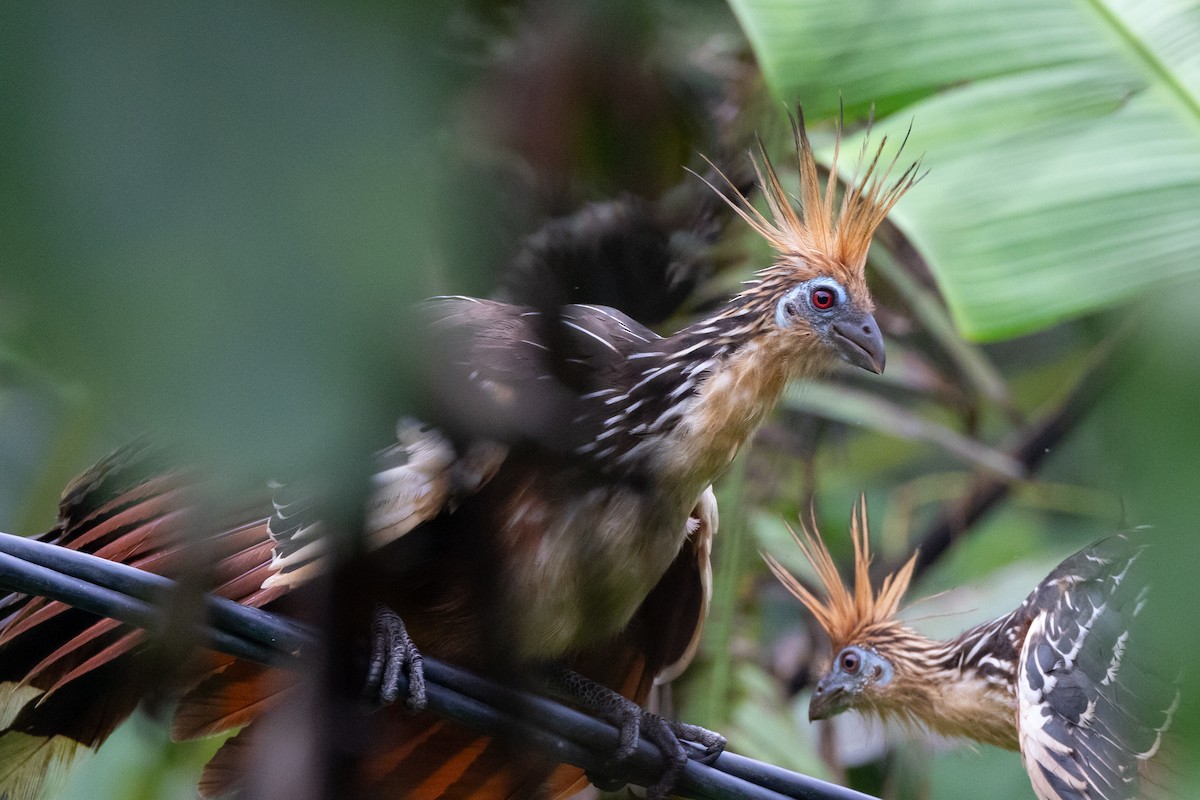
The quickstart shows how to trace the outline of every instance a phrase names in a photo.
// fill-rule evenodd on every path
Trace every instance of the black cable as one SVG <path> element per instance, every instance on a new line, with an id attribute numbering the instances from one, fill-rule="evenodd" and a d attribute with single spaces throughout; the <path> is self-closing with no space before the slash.
<path id="1" fill-rule="evenodd" d="M 139 600 L 148 606 L 162 601 L 176 584 L 169 578 L 85 553 L 24 537 L 0 533 L 0 552 L 106 590 Z M 277 658 L 271 661 L 246 657 L 250 660 L 273 665 L 315 642 L 315 635 L 283 617 L 212 595 L 206 595 L 205 600 L 209 618 L 216 629 L 255 642 L 274 651 Z M 119 613 L 109 614 L 86 606 L 87 595 L 80 595 L 78 601 L 62 599 L 68 603 L 104 616 L 110 616 L 140 627 L 151 627 L 142 620 L 152 619 L 156 612 L 150 607 L 150 617 L 128 619 Z M 10 587 L 27 594 L 51 594 Z M 125 606 L 129 613 L 142 613 L 133 610 L 134 606 Z M 113 600 L 116 609 L 124 606 L 118 601 Z M 64 583 L 63 591 L 72 591 Z M 8 574 L 0 569 L 0 576 Z"/>
<path id="2" fill-rule="evenodd" d="M 609 756 L 616 748 L 617 732 L 613 726 L 542 696 L 510 688 L 426 656 L 424 661 L 429 709 L 455 721 L 490 734 L 515 735 L 550 757 L 600 775 L 612 769 Z M 160 617 L 155 604 L 175 586 L 170 579 L 111 561 L 36 540 L 0 533 L 0 586 L 12 591 L 49 597 L 96 614 L 150 630 L 158 630 Z M 689 760 L 675 793 L 700 800 L 873 800 L 868 795 L 728 752 L 722 755 L 711 765 Z M 298 668 L 303 664 L 298 654 L 320 646 L 316 633 L 278 615 L 209 595 L 205 599 L 209 619 L 198 633 L 207 646 L 238 658 L 274 666 Z M 662 755 L 655 746 L 643 740 L 615 778 L 645 785 L 663 774 Z"/>

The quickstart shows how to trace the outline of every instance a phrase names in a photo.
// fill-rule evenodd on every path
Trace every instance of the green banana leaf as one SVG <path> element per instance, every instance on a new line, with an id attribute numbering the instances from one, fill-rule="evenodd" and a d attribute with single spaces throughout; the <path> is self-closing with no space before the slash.
<path id="1" fill-rule="evenodd" d="M 848 124 L 865 118 L 872 101 L 884 127 L 894 138 L 913 125 L 910 153 L 923 154 L 929 177 L 901 201 L 894 216 L 930 261 L 961 333 L 977 340 L 995 340 L 1032 332 L 1060 321 L 1169 290 L 1172 281 L 1196 274 L 1200 256 L 1200 5 L 1192 0 L 1000 0 L 988 4 L 965 0 L 877 0 L 873 2 L 730 0 L 775 96 L 790 105 L 801 101 L 810 120 L 831 119 L 844 97 Z"/>

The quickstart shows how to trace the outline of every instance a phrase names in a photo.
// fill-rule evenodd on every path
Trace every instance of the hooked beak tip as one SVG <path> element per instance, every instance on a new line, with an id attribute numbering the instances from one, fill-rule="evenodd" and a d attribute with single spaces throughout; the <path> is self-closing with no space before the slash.
<path id="1" fill-rule="evenodd" d="M 877 323 L 872 315 L 868 313 L 852 319 L 835 323 L 832 328 L 835 345 L 840 356 L 850 364 L 877 374 L 883 374 L 886 361 L 886 349 Z"/>
<path id="2" fill-rule="evenodd" d="M 827 719 L 835 714 L 838 710 L 837 701 L 843 691 L 840 687 L 828 688 L 818 683 L 811 697 L 808 712 L 808 717 L 810 722 Z"/>

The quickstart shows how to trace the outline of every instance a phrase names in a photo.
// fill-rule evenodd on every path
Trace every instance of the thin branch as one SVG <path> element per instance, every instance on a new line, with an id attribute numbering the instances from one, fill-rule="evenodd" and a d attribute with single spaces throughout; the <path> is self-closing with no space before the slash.
<path id="1" fill-rule="evenodd" d="M 1094 348 L 1076 382 L 1043 413 L 1017 433 L 1003 452 L 1022 465 L 1026 475 L 1032 475 L 1082 419 L 1091 411 L 1111 382 L 1116 349 L 1128 338 L 1132 323 L 1122 326 Z M 915 571 L 917 577 L 930 567 L 983 516 L 1011 493 L 1017 482 L 994 475 L 980 473 L 960 500 L 945 507 L 919 539 L 919 551 Z"/>

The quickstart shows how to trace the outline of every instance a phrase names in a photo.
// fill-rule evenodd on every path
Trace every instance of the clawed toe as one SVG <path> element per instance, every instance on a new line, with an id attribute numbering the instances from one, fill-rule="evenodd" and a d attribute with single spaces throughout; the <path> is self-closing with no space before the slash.
<path id="1" fill-rule="evenodd" d="M 589 775 L 589 779 L 600 788 L 607 790 L 616 782 L 606 777 L 610 773 L 619 773 L 619 763 L 633 754 L 640 738 L 644 737 L 659 748 L 665 760 L 664 772 L 655 783 L 647 787 L 647 800 L 664 800 L 669 797 L 681 779 L 690 754 L 685 742 L 697 745 L 695 759 L 704 763 L 712 763 L 723 751 L 726 743 L 724 737 L 699 726 L 668 720 L 644 710 L 628 698 L 572 671 L 564 670 L 558 677 L 558 684 L 587 708 L 613 723 L 618 729 L 618 745 L 609 763 L 614 768 L 604 768 L 602 777 Z"/>
<path id="2" fill-rule="evenodd" d="M 421 654 L 412 641 L 402 620 L 395 612 L 383 605 L 377 605 L 372 619 L 370 651 L 364 696 L 369 703 L 380 706 L 393 704 L 399 697 L 402 685 L 407 684 L 405 703 L 413 711 L 423 710 L 427 704 L 424 675 Z"/>
<path id="3" fill-rule="evenodd" d="M 681 741 L 697 745 L 698 751 L 688 752 L 689 758 L 710 766 L 724 751 L 728 741 L 720 734 L 697 725 L 676 721 L 667 721 L 675 736 Z"/>

